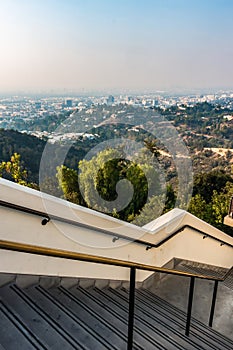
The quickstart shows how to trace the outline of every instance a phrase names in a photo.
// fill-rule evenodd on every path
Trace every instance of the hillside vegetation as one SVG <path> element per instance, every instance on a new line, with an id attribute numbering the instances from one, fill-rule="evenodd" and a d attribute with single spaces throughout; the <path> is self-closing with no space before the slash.
<path id="1" fill-rule="evenodd" d="M 182 203 L 176 203 L 178 178 L 175 164 L 167 148 L 149 132 L 142 129 L 139 123 L 143 118 L 156 118 L 156 113 L 160 113 L 175 126 L 188 149 L 192 160 L 194 176 L 193 194 L 189 207 L 190 212 L 217 227 L 231 234 L 231 230 L 222 224 L 223 217 L 227 214 L 229 200 L 233 193 L 232 165 L 233 161 L 232 121 L 224 118 L 225 113 L 230 113 L 222 108 L 203 103 L 192 107 L 173 107 L 163 111 L 156 109 L 149 109 L 145 110 L 126 106 L 93 106 L 91 115 L 96 119 L 96 124 L 88 131 L 96 137 L 90 138 L 79 137 L 71 143 L 64 164 L 59 164 L 59 149 L 65 146 L 69 140 L 56 144 L 49 144 L 49 148 L 54 160 L 55 168 L 48 161 L 47 168 L 47 175 L 40 184 L 41 190 L 58 196 L 62 196 L 71 201 L 109 214 L 127 221 L 142 225 L 160 215 L 178 204 L 182 207 Z M 11 166 L 5 167 L 14 153 L 20 154 L 20 167 L 27 172 L 26 186 L 32 184 L 39 186 L 39 172 L 41 156 L 48 140 L 42 139 L 15 131 L 0 129 L 0 150 L 1 174 L 9 179 L 15 180 L 11 173 Z M 100 152 L 98 159 L 83 160 L 86 154 L 98 144 L 116 138 L 123 138 L 143 144 L 136 161 L 126 161 L 124 152 L 118 148 L 119 153 L 115 161 L 106 161 L 106 157 Z M 104 206 L 108 202 L 114 202 L 117 198 L 116 185 L 122 178 L 132 182 L 135 191 L 131 201 L 122 211 L 113 206 L 109 212 Z M 154 158 L 159 163 L 165 174 L 166 180 L 165 189 L 161 190 L 159 174 L 154 174 L 149 170 Z M 154 188 L 157 182 L 157 190 L 148 196 L 148 180 L 151 184 L 154 178 Z M 75 117 L 80 121 L 85 120 L 86 112 L 77 110 Z M 92 196 L 94 188 L 105 202 L 96 202 Z M 80 188 L 78 170 L 81 172 L 85 188 Z M 134 122 L 134 126 L 130 125 L 126 127 L 125 121 L 126 115 Z M 123 183 L 126 188 L 122 187 L 125 192 L 129 190 L 127 182 Z M 107 152 L 115 152 L 109 144 Z M 111 120 L 110 124 L 105 123 L 106 118 Z"/>

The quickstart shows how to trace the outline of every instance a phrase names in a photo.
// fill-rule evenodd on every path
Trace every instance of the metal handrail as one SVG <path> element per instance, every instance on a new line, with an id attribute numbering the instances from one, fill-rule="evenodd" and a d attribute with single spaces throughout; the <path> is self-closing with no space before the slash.
<path id="1" fill-rule="evenodd" d="M 232 266 L 222 278 L 211 276 L 184 272 L 173 269 L 169 269 L 122 260 L 108 258 L 55 249 L 8 241 L 0 240 L 0 249 L 2 249 L 46 256 L 96 263 L 112 265 L 123 267 L 130 268 L 130 279 L 129 302 L 128 327 L 128 350 L 133 350 L 133 344 L 134 313 L 135 295 L 136 269 L 182 276 L 186 277 L 190 277 L 189 297 L 188 302 L 187 316 L 185 334 L 189 337 L 194 289 L 195 278 L 197 278 L 214 281 L 214 287 L 209 322 L 209 326 L 212 326 L 216 301 L 218 284 L 219 282 L 223 282 L 233 270 Z M 87 229 L 94 229 L 102 233 L 113 237 L 113 242 L 119 238 L 146 246 L 147 250 L 151 248 L 157 248 L 185 229 L 186 228 L 192 229 L 198 233 L 203 235 L 203 238 L 208 237 L 217 241 L 222 245 L 226 245 L 233 248 L 233 245 L 204 232 L 189 225 L 184 225 L 156 244 L 126 236 L 89 225 L 81 223 L 29 208 L 0 200 L 0 205 L 5 207 L 41 217 L 42 219 L 41 224 L 46 225 L 51 219 Z"/>
<path id="2" fill-rule="evenodd" d="M 218 241 L 221 245 L 225 245 L 233 248 L 233 244 L 231 244 L 213 236 L 210 234 L 196 228 L 190 225 L 186 224 L 170 234 L 169 236 L 163 239 L 159 242 L 155 244 L 144 240 L 138 239 L 128 236 L 113 232 L 100 228 L 90 225 L 82 223 L 51 214 L 40 211 L 4 201 L 0 200 L 0 204 L 1 206 L 20 211 L 26 213 L 42 217 L 42 225 L 46 225 L 50 220 L 54 220 L 65 223 L 75 226 L 84 228 L 85 229 L 94 229 L 99 232 L 104 234 L 113 237 L 113 242 L 115 242 L 117 236 L 117 239 L 122 239 L 138 244 L 145 245 L 147 250 L 153 248 L 159 248 L 163 244 L 185 229 L 185 228 L 189 228 L 202 235 L 203 235 L 203 238 L 210 238 Z M 148 231 L 147 234 L 152 232 Z"/>
<path id="3" fill-rule="evenodd" d="M 174 269 L 170 269 L 132 262 L 128 261 L 96 256 L 80 253 L 51 248 L 49 248 L 10 241 L 0 240 L 0 249 L 20 252 L 52 257 L 72 260 L 111 265 L 122 267 L 130 268 L 130 278 L 129 301 L 128 324 L 128 331 L 127 350 L 133 350 L 133 340 L 134 318 L 135 296 L 136 269 L 169 274 L 187 277 L 190 277 L 190 283 L 187 315 L 185 332 L 186 336 L 189 336 L 191 320 L 191 316 L 193 299 L 195 278 L 197 278 L 214 281 L 214 287 L 211 310 L 209 320 L 209 325 L 212 326 L 214 314 L 217 293 L 218 281 L 224 281 L 233 270 L 232 266 L 222 278 L 211 276 L 191 273 L 179 271 Z"/>
<path id="4" fill-rule="evenodd" d="M 184 225 L 175 231 L 169 236 L 163 240 L 159 242 L 160 243 L 156 246 L 158 247 L 160 246 L 171 238 L 175 236 L 177 234 L 181 232 L 186 228 L 188 228 L 195 231 L 196 232 L 204 236 L 202 237 L 205 238 L 209 238 L 214 239 L 214 240 L 219 242 L 222 246 L 224 245 L 233 248 L 233 244 L 231 244 L 220 239 L 210 234 L 196 228 L 190 225 L 186 224 Z"/>
<path id="5" fill-rule="evenodd" d="M 84 261 L 85 262 L 96 263 L 128 268 L 135 268 L 140 270 L 163 273 L 182 276 L 188 277 L 192 277 L 209 280 L 216 280 L 221 282 L 225 280 L 225 275 L 223 277 L 219 277 L 207 275 L 198 274 L 176 270 L 177 269 L 169 269 L 161 267 L 156 267 L 152 265 L 144 264 L 123 260 L 97 256 L 93 255 L 80 253 L 72 251 L 68 251 L 64 250 L 32 245 L 28 244 L 4 240 L 0 240 L 0 248 L 2 249 L 27 253 L 58 258 L 62 258 L 70 260 Z M 228 276 L 229 270 L 226 274 Z"/>

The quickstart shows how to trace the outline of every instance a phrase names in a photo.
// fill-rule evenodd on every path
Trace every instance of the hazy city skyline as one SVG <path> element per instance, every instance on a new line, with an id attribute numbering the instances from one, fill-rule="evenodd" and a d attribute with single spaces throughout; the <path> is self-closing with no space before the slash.
<path id="1" fill-rule="evenodd" d="M 120 0 L 116 1 L 96 0 L 37 1 L 33 0 L 0 0 L 0 35 L 1 39 L 0 72 L 0 92 L 16 91 L 63 90 L 86 90 L 129 89 L 133 90 L 148 89 L 183 89 L 226 88 L 233 89 L 233 44 L 232 40 L 233 24 L 232 20 L 233 8 L 233 0 L 197 0 L 193 1 L 177 0 Z"/>

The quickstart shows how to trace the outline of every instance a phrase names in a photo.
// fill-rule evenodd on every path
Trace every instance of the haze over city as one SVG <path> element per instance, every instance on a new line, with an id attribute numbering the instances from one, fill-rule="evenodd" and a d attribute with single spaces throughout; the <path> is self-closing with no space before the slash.
<path id="1" fill-rule="evenodd" d="M 74 91 L 124 89 L 135 90 L 176 89 L 233 88 L 233 47 L 232 38 L 233 24 L 232 20 L 233 4 L 232 0 L 197 0 L 193 1 L 177 0 L 134 0 L 120 1 L 92 0 L 82 1 L 76 0 L 56 1 L 3 0 L 1 3 L 0 18 L 1 54 L 0 61 L 0 92 L 53 90 L 57 91 L 74 90 Z"/>

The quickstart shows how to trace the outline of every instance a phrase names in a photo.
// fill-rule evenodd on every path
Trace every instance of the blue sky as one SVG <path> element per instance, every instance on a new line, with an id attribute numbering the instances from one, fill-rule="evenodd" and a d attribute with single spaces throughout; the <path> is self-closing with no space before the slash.
<path id="1" fill-rule="evenodd" d="M 113 89 L 150 90 L 182 88 L 186 89 L 203 88 L 233 88 L 233 1 L 227 0 L 107 0 L 0 0 L 0 41 L 1 45 L 0 62 L 0 91 L 27 90 L 72 89 L 77 91 L 88 90 L 109 90 Z"/>

